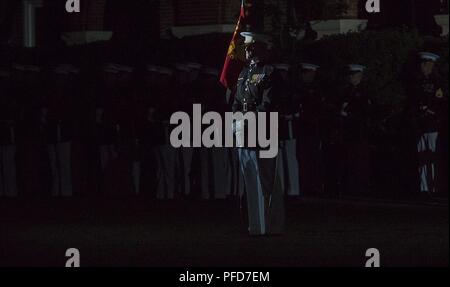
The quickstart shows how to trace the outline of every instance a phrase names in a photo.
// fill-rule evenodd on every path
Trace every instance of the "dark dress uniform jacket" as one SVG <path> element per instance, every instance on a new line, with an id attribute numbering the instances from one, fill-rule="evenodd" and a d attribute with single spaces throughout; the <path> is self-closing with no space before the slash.
<path id="1" fill-rule="evenodd" d="M 437 92 L 440 88 L 444 92 L 443 86 L 441 81 L 437 76 L 425 77 L 422 76 L 412 81 L 408 92 L 409 96 L 408 109 L 412 116 L 413 124 L 418 134 L 438 131 L 440 117 L 443 113 L 447 103 L 443 94 L 441 96 L 437 96 Z M 426 107 L 434 113 L 434 114 L 421 109 L 421 107 Z"/>
<path id="2" fill-rule="evenodd" d="M 372 112 L 372 108 L 373 102 L 368 96 L 365 90 L 362 87 L 359 86 L 355 87 L 348 87 L 345 92 L 341 100 L 341 107 L 345 102 L 349 105 L 344 109 L 348 116 L 343 118 L 342 125 L 344 142 L 363 142 L 368 140 L 369 134 L 369 119 Z"/>
<path id="3" fill-rule="evenodd" d="M 244 68 L 239 77 L 238 80 L 236 93 L 232 108 L 233 112 L 241 112 L 245 114 L 247 112 L 269 112 L 273 105 L 273 93 L 274 71 L 274 67 L 270 65 L 266 65 L 262 63 L 257 63 Z M 245 146 L 247 146 L 247 137 L 245 140 Z M 267 116 L 265 120 L 269 121 L 269 116 Z M 271 126 L 267 123 L 267 130 Z M 249 132 L 246 129 L 246 138 Z"/>
<path id="4" fill-rule="evenodd" d="M 268 111 L 272 103 L 272 86 L 274 69 L 273 66 L 261 64 L 256 64 L 244 68 L 238 79 L 236 95 L 233 105 L 233 112 L 240 111 L 245 112 L 252 111 L 261 112 Z"/>
<path id="5" fill-rule="evenodd" d="M 295 130 L 299 132 L 298 138 L 305 136 L 312 137 L 318 137 L 320 134 L 320 126 L 323 98 L 316 84 L 312 84 L 300 84 L 295 90 L 294 106 L 300 110 L 295 111 L 300 112 L 300 116 L 299 120 L 296 124 Z"/>

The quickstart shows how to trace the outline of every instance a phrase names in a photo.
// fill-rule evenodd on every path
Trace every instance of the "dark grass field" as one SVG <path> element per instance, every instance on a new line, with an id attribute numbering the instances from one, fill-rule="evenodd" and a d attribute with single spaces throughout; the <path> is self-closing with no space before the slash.
<path id="1" fill-rule="evenodd" d="M 75 198 L 71 199 L 25 200 L 0 200 L 0 266 L 65 266 L 65 250 L 74 247 L 80 250 L 82 266 L 160 266 L 197 267 L 215 266 L 232 267 L 263 267 L 280 266 L 287 267 L 310 266 L 365 266 L 365 251 L 369 248 L 378 248 L 381 254 L 381 266 L 449 266 L 449 218 L 447 203 L 435 204 L 348 200 L 290 199 L 287 206 L 287 230 L 285 236 L 271 237 L 249 237 L 241 220 L 235 201 L 155 201 L 148 199 L 110 199 Z"/>

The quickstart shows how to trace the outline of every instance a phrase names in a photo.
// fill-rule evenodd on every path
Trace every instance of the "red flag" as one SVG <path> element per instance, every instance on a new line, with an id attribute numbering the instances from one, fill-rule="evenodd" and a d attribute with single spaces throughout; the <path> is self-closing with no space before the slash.
<path id="1" fill-rule="evenodd" d="M 232 39 L 230 43 L 224 65 L 222 71 L 220 79 L 221 84 L 227 88 L 231 89 L 235 87 L 240 73 L 244 66 L 245 62 L 244 48 L 243 39 L 240 38 L 240 33 L 242 29 L 243 23 L 247 15 L 244 5 L 244 0 L 242 0 L 240 14 Z"/>

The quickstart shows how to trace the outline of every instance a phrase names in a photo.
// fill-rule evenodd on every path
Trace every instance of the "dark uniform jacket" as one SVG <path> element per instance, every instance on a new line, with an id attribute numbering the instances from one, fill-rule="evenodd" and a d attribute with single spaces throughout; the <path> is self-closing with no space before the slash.
<path id="1" fill-rule="evenodd" d="M 299 113 L 299 118 L 296 124 L 296 131 L 298 131 L 300 137 L 307 136 L 316 136 L 316 137 L 320 135 L 320 125 L 322 110 L 323 98 L 319 90 L 319 89 L 315 83 L 309 84 L 301 84 L 295 88 L 294 104 L 297 110 L 296 112 Z"/>
<path id="2" fill-rule="evenodd" d="M 0 145 L 5 145 L 14 144 L 15 142 L 16 125 L 18 114 L 18 110 L 16 101 L 14 101 L 11 89 L 8 85 L 2 86 L 0 81 Z"/>
<path id="3" fill-rule="evenodd" d="M 273 110 L 274 104 L 273 94 L 274 68 L 273 66 L 260 63 L 256 63 L 244 68 L 239 76 L 237 86 L 236 93 L 232 107 L 233 112 L 240 112 L 244 113 L 251 112 L 269 112 Z M 245 136 L 245 141 L 244 146 L 248 146 L 247 139 L 249 133 L 246 127 Z M 268 134 L 270 126 L 269 122 L 270 118 L 268 114 L 266 117 L 267 125 L 267 134 Z M 256 122 L 256 128 L 258 128 L 258 124 Z"/>
<path id="4" fill-rule="evenodd" d="M 298 112 L 295 106 L 293 95 L 293 91 L 292 86 L 290 81 L 284 79 L 276 73 L 274 74 L 273 87 L 277 97 L 275 105 L 276 105 L 275 109 L 279 112 L 279 136 L 280 140 L 290 140 L 295 138 L 294 128 L 294 115 Z"/>
<path id="5" fill-rule="evenodd" d="M 269 111 L 271 107 L 273 99 L 272 98 L 272 94 L 273 76 L 274 70 L 273 66 L 257 63 L 244 68 L 239 76 L 237 86 L 236 94 L 233 105 L 233 112 L 241 111 L 245 113 L 250 111 L 259 112 Z"/>
<path id="6" fill-rule="evenodd" d="M 434 132 L 438 130 L 439 126 L 439 120 L 446 107 L 446 98 L 444 95 L 444 91 L 443 86 L 439 78 L 435 76 L 427 77 L 421 76 L 410 82 L 408 89 L 408 109 L 415 129 L 419 134 L 429 132 Z M 437 91 L 441 90 L 441 92 Z"/>
<path id="7" fill-rule="evenodd" d="M 352 142 L 367 141 L 369 136 L 369 120 L 372 113 L 373 106 L 373 102 L 369 97 L 365 89 L 360 86 L 355 87 L 351 86 L 345 89 L 340 100 L 340 107 L 348 116 L 341 116 L 342 124 L 342 134 L 344 142 Z"/>

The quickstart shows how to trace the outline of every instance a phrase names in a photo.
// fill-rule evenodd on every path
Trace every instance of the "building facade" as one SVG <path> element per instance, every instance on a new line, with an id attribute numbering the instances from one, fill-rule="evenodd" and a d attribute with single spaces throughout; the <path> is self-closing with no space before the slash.
<path id="1" fill-rule="evenodd" d="M 65 1 L 37 0 L 2 0 L 0 16 L 2 38 L 6 39 L 16 45 L 32 46 L 62 38 L 69 45 L 109 39 L 114 35 L 125 39 L 132 37 L 139 38 L 181 38 L 187 36 L 212 33 L 232 33 L 239 13 L 240 0 L 135 0 L 131 1 L 109 0 L 81 1 L 81 13 L 70 13 L 65 12 Z M 381 23 L 392 23 L 396 18 L 400 22 L 414 21 L 414 14 L 419 14 L 419 11 L 412 11 L 411 3 L 419 3 L 413 7 L 419 7 L 422 2 L 429 6 L 432 1 L 437 8 L 430 12 L 436 15 L 436 20 L 442 27 L 443 34 L 448 33 L 448 0 L 442 0 L 403 0 L 397 1 L 381 0 L 382 13 L 376 16 L 368 15 L 365 11 L 365 0 L 341 0 L 346 2 L 347 9 L 337 19 L 311 19 L 313 29 L 317 31 L 319 38 L 326 35 L 358 30 L 366 27 L 368 17 L 376 24 Z M 292 5 L 296 6 L 303 1 L 277 0 L 264 0 L 266 4 L 272 5 L 278 9 L 279 21 L 282 25 L 287 22 L 289 17 L 292 13 Z M 266 16 L 264 23 L 266 32 L 273 30 L 273 20 Z M 408 15 L 408 19 L 401 19 L 400 15 Z M 398 3 L 399 7 L 391 7 L 393 2 Z M 296 8 L 301 9 L 301 5 Z"/>

